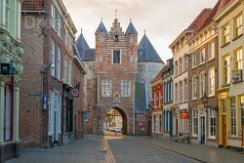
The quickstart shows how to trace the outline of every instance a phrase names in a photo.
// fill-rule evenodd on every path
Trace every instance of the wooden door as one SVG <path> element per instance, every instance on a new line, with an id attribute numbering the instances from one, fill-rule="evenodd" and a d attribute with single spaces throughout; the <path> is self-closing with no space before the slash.
<path id="1" fill-rule="evenodd" d="M 223 147 L 227 147 L 227 128 L 226 119 L 226 115 L 223 115 L 222 120 L 223 118 L 223 123 L 222 121 L 223 127 Z"/>

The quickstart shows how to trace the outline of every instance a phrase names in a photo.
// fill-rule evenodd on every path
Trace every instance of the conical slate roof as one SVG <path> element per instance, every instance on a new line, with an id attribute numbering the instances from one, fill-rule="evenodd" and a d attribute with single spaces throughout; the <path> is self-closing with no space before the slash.
<path id="1" fill-rule="evenodd" d="M 80 57 L 83 61 L 83 59 L 85 55 L 85 51 L 86 49 L 90 49 L 90 48 L 86 40 L 85 39 L 83 34 L 81 33 L 77 40 L 76 39 L 76 44 L 75 45 L 80 55 Z"/>
<path id="2" fill-rule="evenodd" d="M 134 26 L 132 22 L 131 21 L 127 29 L 125 34 L 138 34 L 138 33 Z"/>
<path id="3" fill-rule="evenodd" d="M 146 35 L 145 33 L 139 44 L 138 49 L 138 62 L 158 62 L 163 63 L 162 59 L 160 57 L 156 51 Z"/>
<path id="4" fill-rule="evenodd" d="M 108 33 L 106 28 L 103 22 L 101 21 L 96 31 L 96 33 Z"/>

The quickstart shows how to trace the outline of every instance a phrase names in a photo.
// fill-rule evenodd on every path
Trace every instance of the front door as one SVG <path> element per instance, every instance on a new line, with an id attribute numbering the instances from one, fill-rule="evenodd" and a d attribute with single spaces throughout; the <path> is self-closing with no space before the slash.
<path id="1" fill-rule="evenodd" d="M 227 130 L 226 119 L 226 115 L 223 115 L 222 120 L 223 118 L 223 123 L 222 121 L 223 127 L 223 147 L 227 147 L 227 136 L 226 138 Z"/>
<path id="2" fill-rule="evenodd" d="M 200 117 L 200 144 L 204 144 L 205 142 L 205 117 Z"/>
<path id="3" fill-rule="evenodd" d="M 173 134 L 173 114 L 171 110 L 170 113 L 170 122 L 169 120 L 170 126 L 170 138 L 172 138 Z"/>

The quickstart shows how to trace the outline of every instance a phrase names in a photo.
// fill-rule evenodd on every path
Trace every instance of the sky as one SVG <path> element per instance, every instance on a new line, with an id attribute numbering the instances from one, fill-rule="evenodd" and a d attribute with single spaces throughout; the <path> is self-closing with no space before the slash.
<path id="1" fill-rule="evenodd" d="M 117 9 L 117 17 L 124 32 L 127 28 L 131 19 L 139 34 L 138 37 L 138 41 L 140 41 L 145 32 L 149 39 L 164 62 L 173 56 L 169 47 L 169 46 L 184 29 L 188 27 L 191 23 L 204 8 L 213 8 L 217 1 L 218 0 L 63 0 L 64 3 L 78 31 L 76 35 L 76 39 L 80 34 L 82 28 L 82 32 L 90 47 L 95 48 L 95 32 L 101 20 L 102 19 L 108 31 L 109 30 L 115 18 L 115 12 Z"/>

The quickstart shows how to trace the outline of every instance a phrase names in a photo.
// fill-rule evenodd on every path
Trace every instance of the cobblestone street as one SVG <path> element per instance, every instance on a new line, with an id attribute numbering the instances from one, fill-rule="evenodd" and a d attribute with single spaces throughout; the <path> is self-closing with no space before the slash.
<path id="1" fill-rule="evenodd" d="M 80 163 L 115 163 L 113 162 L 122 163 L 157 163 L 161 162 L 180 163 L 205 162 L 222 163 L 239 163 L 243 162 L 244 156 L 244 152 L 228 149 L 212 148 L 203 146 L 195 145 L 183 144 L 160 139 L 153 139 L 150 137 L 142 137 L 108 136 L 95 136 L 89 135 L 88 138 L 76 141 L 71 144 L 60 146 L 50 149 L 37 149 L 25 148 L 21 150 L 21 156 L 20 158 L 7 161 L 7 163 Z"/>

